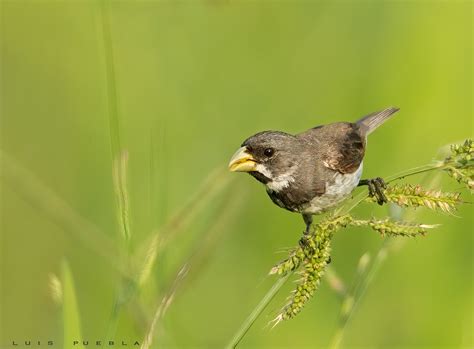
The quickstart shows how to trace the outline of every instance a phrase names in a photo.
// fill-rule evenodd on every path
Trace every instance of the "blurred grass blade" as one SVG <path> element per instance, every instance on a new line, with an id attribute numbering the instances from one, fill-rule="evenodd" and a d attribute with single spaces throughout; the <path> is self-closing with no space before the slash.
<path id="1" fill-rule="evenodd" d="M 113 177 L 114 179 L 114 186 L 117 197 L 118 207 L 118 216 L 120 229 L 122 233 L 124 239 L 127 243 L 129 241 L 131 232 L 130 228 L 129 215 L 129 198 L 127 186 L 127 177 L 128 155 L 128 151 L 123 151 L 114 161 Z"/>
<path id="2" fill-rule="evenodd" d="M 191 198 L 186 204 L 174 213 L 162 227 L 154 232 L 151 238 L 140 247 L 135 255 L 136 258 L 141 261 L 139 281 L 143 286 L 151 272 L 160 250 L 164 248 L 167 243 L 177 236 L 180 232 L 185 230 L 197 215 L 201 209 L 207 207 L 210 202 L 227 187 L 232 179 L 225 170 L 221 168 L 217 168 L 209 174 L 197 190 L 193 194 Z"/>
<path id="3" fill-rule="evenodd" d="M 342 279 L 331 265 L 329 265 L 326 269 L 326 274 L 325 279 L 328 283 L 329 287 L 342 299 L 347 295 L 347 287 Z"/>
<path id="4" fill-rule="evenodd" d="M 152 342 L 156 327 L 159 321 L 163 316 L 173 299 L 177 288 L 188 272 L 188 264 L 185 264 L 179 271 L 170 289 L 166 292 L 158 306 L 155 312 L 151 323 L 144 340 L 141 346 L 141 349 L 148 349 L 152 348 Z"/>
<path id="5" fill-rule="evenodd" d="M 228 186 L 228 185 L 235 177 L 229 175 L 227 168 L 218 167 L 213 170 L 203 181 L 199 187 L 185 205 L 174 213 L 159 232 L 162 236 L 164 246 L 180 232 L 183 231 L 203 207 L 207 207 L 210 202 L 224 189 Z"/>
<path id="6" fill-rule="evenodd" d="M 83 338 L 81 332 L 80 316 L 77 301 L 73 277 L 71 271 L 67 262 L 63 260 L 62 267 L 63 295 L 63 320 L 64 342 L 64 347 L 72 346 L 79 349 L 85 349 L 82 344 Z"/>
<path id="7" fill-rule="evenodd" d="M 110 25 L 110 21 L 108 9 L 108 0 L 100 0 L 100 29 L 102 36 L 106 74 L 106 92 L 108 109 L 109 127 L 111 146 L 112 159 L 117 158 L 122 146 L 120 136 L 120 128 L 118 110 L 118 102 L 116 78 L 112 35 Z"/>
<path id="8" fill-rule="evenodd" d="M 52 273 L 50 273 L 49 278 L 49 287 L 51 295 L 51 297 L 56 304 L 61 305 L 63 301 L 63 287 L 62 283 L 56 274 Z"/>
<path id="9" fill-rule="evenodd" d="M 217 218 L 213 221 L 210 227 L 196 241 L 189 258 L 179 270 L 170 286 L 163 296 L 155 312 L 141 349 L 147 349 L 151 348 L 153 337 L 160 320 L 162 319 L 166 311 L 174 299 L 179 288 L 181 288 L 184 281 L 191 268 L 194 275 L 199 275 L 199 270 L 203 268 L 206 258 L 213 249 L 221 235 L 228 231 L 229 223 L 232 216 L 234 216 L 238 209 L 245 201 L 245 195 L 235 195 L 236 199 L 232 201 L 226 200 L 225 204 L 221 206 L 216 215 Z M 186 280 L 189 283 L 190 276 Z"/>
<path id="10" fill-rule="evenodd" d="M 150 128 L 149 176 L 150 198 L 150 221 L 153 227 L 159 227 L 165 220 L 168 207 L 168 189 L 169 187 L 168 183 L 169 169 L 167 165 L 169 153 L 167 151 L 167 123 L 165 118 L 157 118 L 155 122 L 159 122 L 159 127 L 152 123 L 151 122 Z"/>
<path id="11" fill-rule="evenodd" d="M 78 213 L 67 203 L 42 182 L 31 172 L 19 164 L 2 150 L 0 150 L 0 158 L 1 168 L 0 175 L 3 181 L 9 184 L 9 187 L 19 195 L 27 202 L 44 214 L 65 231 L 76 237 L 92 250 L 105 259 L 115 268 L 123 274 L 129 273 L 120 262 L 120 253 L 114 241 L 101 231 L 94 224 L 83 217 Z"/>
<path id="12" fill-rule="evenodd" d="M 122 256 L 125 265 L 130 266 L 130 239 L 131 233 L 129 215 L 129 198 L 127 186 L 127 178 L 128 152 L 122 149 L 122 145 L 120 136 L 119 105 L 117 87 L 112 35 L 109 10 L 109 0 L 100 0 L 100 15 L 98 31 L 101 35 L 103 46 L 106 86 L 105 90 L 107 99 L 111 154 L 113 161 L 113 171 L 114 187 L 117 198 L 117 213 L 119 228 L 122 234 L 125 250 Z M 127 276 L 123 276 L 117 288 L 113 307 L 110 320 L 108 324 L 107 337 L 112 338 L 115 334 L 120 312 L 125 302 L 128 302 L 128 295 L 133 293 L 134 285 Z M 124 298 L 123 294 L 128 294 Z"/>
<path id="13" fill-rule="evenodd" d="M 225 234 L 229 232 L 231 221 L 239 211 L 239 209 L 246 201 L 246 197 L 237 187 L 229 195 L 234 200 L 225 200 L 224 204 L 220 205 L 213 218 L 209 227 L 205 229 L 204 234 L 199 234 L 190 253 L 186 263 L 192 269 L 193 273 L 188 276 L 186 280 L 188 284 L 189 284 L 193 277 L 200 275 L 199 272 L 205 265 L 210 253 L 214 250 L 219 240 Z"/>
<path id="14" fill-rule="evenodd" d="M 155 233 L 153 238 L 147 251 L 141 269 L 139 273 L 138 282 L 141 288 L 145 284 L 151 273 L 156 260 L 159 248 L 158 243 L 159 245 L 159 238 L 158 240 L 159 235 Z"/>
<path id="15" fill-rule="evenodd" d="M 104 54 L 106 82 L 106 92 L 108 111 L 109 126 L 111 153 L 114 163 L 113 168 L 114 188 L 117 196 L 118 208 L 119 225 L 126 242 L 130 239 L 129 209 L 126 177 L 128 158 L 128 151 L 122 150 L 118 106 L 118 99 L 116 77 L 112 35 L 109 14 L 109 4 L 108 0 L 100 0 L 100 29 L 102 36 Z"/>
<path id="16" fill-rule="evenodd" d="M 291 273 L 287 273 L 287 274 L 281 277 L 276 281 L 272 287 L 265 295 L 262 299 L 245 320 L 225 348 L 230 349 L 236 348 L 237 346 L 246 334 L 256 320 L 285 283 L 291 275 Z"/>
<path id="17" fill-rule="evenodd" d="M 339 349 L 344 338 L 345 333 L 350 320 L 358 305 L 361 301 L 371 283 L 376 276 L 382 265 L 386 259 L 388 254 L 395 244 L 395 240 L 386 237 L 378 249 L 375 257 L 372 263 L 363 260 L 364 254 L 361 258 L 353 284 L 346 297 L 343 301 L 341 307 L 339 319 L 339 324 L 329 346 L 332 349 Z M 441 175 L 438 171 L 430 180 L 427 186 L 429 188 L 440 179 Z M 421 181 L 421 183 L 426 183 L 428 174 L 427 172 Z M 416 212 L 410 211 L 404 215 L 407 216 L 414 216 Z M 402 245 L 403 241 L 398 240 L 397 243 Z M 395 217 L 394 215 L 393 219 L 400 219 L 403 217 Z M 419 173 L 416 169 L 413 173 Z"/>

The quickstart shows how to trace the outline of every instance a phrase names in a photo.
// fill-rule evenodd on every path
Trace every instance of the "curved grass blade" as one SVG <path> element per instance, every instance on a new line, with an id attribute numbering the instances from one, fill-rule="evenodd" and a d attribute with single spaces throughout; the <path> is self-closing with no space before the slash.
<path id="1" fill-rule="evenodd" d="M 81 332 L 81 327 L 79 310 L 77 302 L 76 294 L 73 277 L 71 271 L 67 262 L 63 260 L 62 265 L 63 303 L 63 319 L 64 347 L 66 348 L 72 346 L 79 349 L 86 349 L 83 345 L 83 338 Z"/>
<path id="2" fill-rule="evenodd" d="M 20 196 L 27 202 L 37 209 L 66 232 L 70 233 L 92 250 L 109 262 L 109 264 L 125 275 L 131 273 L 121 264 L 120 252 L 115 243 L 93 223 L 84 218 L 73 208 L 50 188 L 43 183 L 30 171 L 22 166 L 13 158 L 0 149 L 0 160 L 1 166 L 0 177 Z"/>
<path id="3" fill-rule="evenodd" d="M 142 345 L 140 349 L 147 349 L 152 348 L 152 342 L 157 328 L 166 311 L 170 306 L 178 291 L 182 289 L 185 282 L 189 285 L 191 277 L 189 271 L 193 271 L 192 275 L 199 275 L 199 271 L 205 264 L 209 254 L 214 248 L 218 240 L 224 233 L 228 231 L 229 222 L 231 218 L 238 209 L 245 201 L 245 195 L 238 195 L 235 200 L 229 201 L 222 205 L 216 214 L 216 218 L 208 229 L 196 241 L 190 256 L 176 274 L 174 280 L 164 294 L 156 309 L 151 323 Z"/>

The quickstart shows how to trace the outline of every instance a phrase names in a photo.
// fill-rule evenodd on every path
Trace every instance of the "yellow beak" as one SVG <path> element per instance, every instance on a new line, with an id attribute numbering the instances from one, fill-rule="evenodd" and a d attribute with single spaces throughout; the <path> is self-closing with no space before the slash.
<path id="1" fill-rule="evenodd" d="M 235 172 L 248 172 L 255 171 L 257 164 L 255 160 L 247 151 L 247 147 L 240 147 L 237 151 L 232 157 L 230 161 L 228 166 L 230 171 Z"/>

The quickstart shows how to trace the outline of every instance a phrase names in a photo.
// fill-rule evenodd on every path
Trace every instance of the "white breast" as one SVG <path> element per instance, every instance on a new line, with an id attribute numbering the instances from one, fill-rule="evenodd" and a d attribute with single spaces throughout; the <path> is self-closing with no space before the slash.
<path id="1" fill-rule="evenodd" d="M 333 179 L 333 183 L 326 187 L 326 192 L 321 196 L 315 197 L 302 211 L 303 213 L 314 214 L 319 213 L 337 205 L 349 196 L 352 191 L 358 184 L 362 174 L 363 165 L 361 161 L 360 167 L 353 173 L 349 174 L 341 174 L 336 172 Z"/>

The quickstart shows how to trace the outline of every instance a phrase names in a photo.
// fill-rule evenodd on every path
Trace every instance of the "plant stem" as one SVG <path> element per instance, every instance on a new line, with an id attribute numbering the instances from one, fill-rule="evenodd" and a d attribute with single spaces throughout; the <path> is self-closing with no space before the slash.
<path id="1" fill-rule="evenodd" d="M 106 74 L 106 94 L 108 106 L 108 114 L 110 131 L 110 135 L 112 159 L 118 158 L 117 157 L 122 148 L 119 129 L 118 102 L 117 88 L 116 79 L 113 48 L 112 37 L 110 25 L 110 20 L 108 12 L 108 0 L 100 0 L 100 15 L 101 31 L 103 43 L 104 54 Z"/>
<path id="2" fill-rule="evenodd" d="M 276 281 L 272 287 L 262 299 L 243 323 L 232 339 L 226 347 L 228 349 L 237 347 L 237 346 L 260 315 L 266 307 L 288 279 L 293 273 L 293 271 L 278 279 Z M 388 177 L 387 183 L 407 177 L 422 173 L 428 172 L 433 170 L 445 168 L 447 165 L 444 161 L 410 169 L 394 176 Z M 353 203 L 344 210 L 345 214 L 349 212 L 357 206 L 367 197 L 367 193 L 362 193 L 352 200 Z M 336 333 L 336 349 L 342 338 L 342 332 L 340 338 L 338 341 Z M 381 264 L 378 262 L 374 261 L 374 264 Z M 342 330 L 345 329 L 343 325 Z M 381 252 L 380 250 L 378 256 Z"/>
<path id="3" fill-rule="evenodd" d="M 330 345 L 329 349 L 338 349 L 344 336 L 347 325 L 366 290 L 368 286 L 381 266 L 386 256 L 388 247 L 389 239 L 385 238 L 378 250 L 375 259 L 367 271 L 359 276 L 359 280 L 355 280 L 353 288 L 343 301 L 346 302 L 350 299 L 351 303 L 347 310 L 341 310 L 341 314 L 339 322 L 339 325 Z"/>
<path id="4" fill-rule="evenodd" d="M 106 232 L 102 231 L 92 222 L 82 216 L 68 203 L 43 182 L 32 172 L 19 163 L 11 156 L 0 149 L 0 161 L 1 165 L 0 180 L 8 184 L 11 189 L 20 197 L 59 227 L 66 234 L 75 238 L 81 243 L 109 263 L 109 265 L 122 275 L 129 275 L 129 271 L 121 262 L 121 252 L 114 240 L 112 240 Z"/>
<path id="5" fill-rule="evenodd" d="M 245 202 L 245 196 L 241 195 L 235 200 L 226 202 L 219 208 L 218 217 L 214 220 L 210 227 L 206 229 L 204 235 L 202 235 L 195 241 L 195 245 L 190 256 L 176 274 L 174 280 L 169 286 L 165 287 L 165 291 L 160 302 L 159 302 L 142 344 L 141 349 L 148 349 L 152 348 L 152 343 L 156 329 L 179 289 L 182 288 L 186 277 L 188 284 L 192 276 L 188 271 L 192 270 L 194 275 L 199 274 L 199 270 L 206 264 L 206 258 L 217 242 L 221 235 L 228 231 L 227 227 L 237 208 Z"/>
<path id="6" fill-rule="evenodd" d="M 286 273 L 288 274 L 278 279 L 267 293 L 247 318 L 231 340 L 225 348 L 230 349 L 236 348 L 237 346 L 260 315 L 274 297 L 292 274 L 293 273 Z"/>
<path id="7" fill-rule="evenodd" d="M 349 322 L 358 305 L 363 297 L 368 287 L 380 269 L 390 249 L 390 240 L 386 237 L 377 251 L 375 259 L 364 273 L 358 275 L 356 282 L 354 283 L 360 285 L 353 288 L 342 302 L 347 302 L 350 297 L 351 303 L 350 307 L 344 311 L 341 308 L 341 315 L 339 321 L 339 325 L 335 333 L 331 342 L 330 349 L 338 349 L 342 341 Z M 442 166 L 425 166 L 409 170 L 408 175 L 413 175 L 429 171 L 433 169 L 447 167 L 443 162 Z M 420 182 L 422 183 L 426 182 L 427 173 Z M 431 182 L 432 184 L 438 176 L 435 176 Z M 392 181 L 398 179 L 398 177 L 394 177 Z M 407 175 L 400 174 L 399 177 Z"/>
<path id="8" fill-rule="evenodd" d="M 103 42 L 103 50 L 105 63 L 106 95 L 108 106 L 108 112 L 111 154 L 114 167 L 117 160 L 117 167 L 116 189 L 118 196 L 117 208 L 119 212 L 119 220 L 120 227 L 124 236 L 123 246 L 125 255 L 123 256 L 125 260 L 124 263 L 130 270 L 130 229 L 128 220 L 126 187 L 124 181 L 126 161 L 124 161 L 124 169 L 120 165 L 121 160 L 122 145 L 120 137 L 120 132 L 117 89 L 115 68 L 112 35 L 110 25 L 110 18 L 108 8 L 108 0 L 100 0 L 100 30 Z M 128 283 L 128 279 L 122 276 L 117 288 L 108 326 L 107 331 L 107 337 L 113 340 L 119 319 L 120 313 L 123 307 L 124 301 L 120 295 L 125 292 L 125 287 Z"/>
<path id="9" fill-rule="evenodd" d="M 403 179 L 407 177 L 427 172 L 434 170 L 441 169 L 447 167 L 447 164 L 443 162 L 439 162 L 437 163 L 431 164 L 414 168 L 411 169 L 394 176 L 390 177 L 389 176 L 386 183 L 390 183 L 397 180 Z"/>

